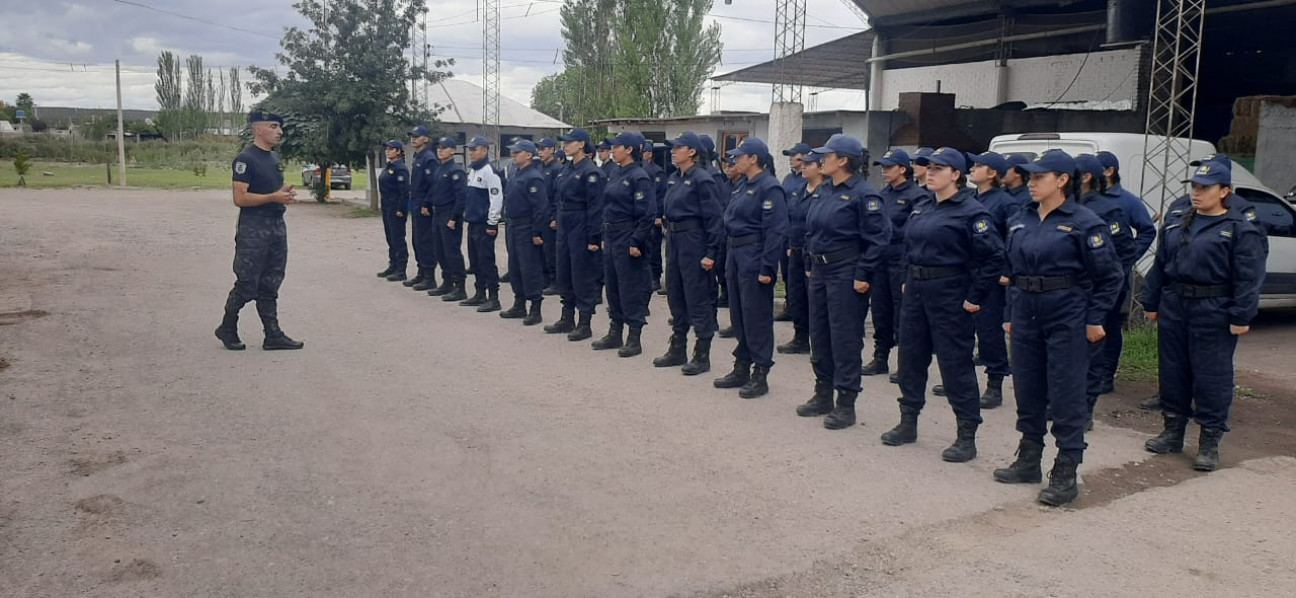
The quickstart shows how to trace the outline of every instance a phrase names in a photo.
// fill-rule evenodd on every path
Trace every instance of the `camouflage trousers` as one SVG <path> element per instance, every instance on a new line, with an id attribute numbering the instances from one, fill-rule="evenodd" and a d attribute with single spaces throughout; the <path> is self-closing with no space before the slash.
<path id="1" fill-rule="evenodd" d="M 259 316 L 268 330 L 277 326 L 277 303 L 278 291 L 285 275 L 288 248 L 285 221 L 280 217 L 265 217 L 241 215 L 239 221 L 235 238 L 235 253 L 233 268 L 236 280 L 225 305 L 226 319 L 236 319 L 238 313 L 246 303 L 255 300 Z"/>

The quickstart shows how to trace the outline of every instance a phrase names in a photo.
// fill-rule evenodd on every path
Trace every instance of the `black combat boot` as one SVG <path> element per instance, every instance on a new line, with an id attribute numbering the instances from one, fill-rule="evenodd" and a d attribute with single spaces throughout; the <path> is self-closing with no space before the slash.
<path id="1" fill-rule="evenodd" d="M 1065 452 L 1060 452 L 1056 459 L 1053 468 L 1049 473 L 1050 485 L 1038 494 L 1038 501 L 1049 506 L 1061 506 L 1071 503 L 1078 497 L 1077 478 L 1077 472 L 1078 462 Z"/>
<path id="2" fill-rule="evenodd" d="M 714 380 L 713 386 L 719 389 L 740 388 L 747 384 L 750 378 L 752 363 L 741 359 L 735 360 L 733 368 L 731 372 L 723 377 Z"/>
<path id="3" fill-rule="evenodd" d="M 872 360 L 865 365 L 860 373 L 864 376 L 871 376 L 885 374 L 889 373 L 889 350 L 876 349 Z"/>
<path id="4" fill-rule="evenodd" d="M 424 291 L 433 290 L 439 288 L 436 281 L 434 271 L 430 269 L 426 273 L 423 281 L 410 288 L 416 291 Z"/>
<path id="5" fill-rule="evenodd" d="M 263 350 L 297 350 L 304 348 L 304 343 L 290 338 L 280 329 L 276 319 L 271 319 L 263 318 L 263 323 L 265 334 L 265 338 L 263 342 Z"/>
<path id="6" fill-rule="evenodd" d="M 515 297 L 513 305 L 508 309 L 500 313 L 499 316 L 504 319 L 518 319 L 526 317 L 526 302 L 524 298 L 520 297 Z"/>
<path id="7" fill-rule="evenodd" d="M 1042 444 L 1024 438 L 1020 441 L 1016 454 L 1016 459 L 1009 467 L 995 469 L 992 476 L 997 482 L 1011 484 L 1038 483 L 1042 481 L 1042 474 L 1041 463 L 1043 448 Z"/>
<path id="8" fill-rule="evenodd" d="M 541 307 L 543 299 L 538 299 L 531 302 L 530 312 L 528 314 L 523 320 L 523 325 L 528 326 L 532 326 L 541 323 L 543 319 Z"/>
<path id="9" fill-rule="evenodd" d="M 641 338 L 641 334 L 642 328 L 637 326 L 630 326 L 628 336 L 625 345 L 618 350 L 618 356 L 624 358 L 636 356 L 642 353 Z"/>
<path id="10" fill-rule="evenodd" d="M 695 341 L 692 359 L 681 368 L 681 374 L 688 376 L 692 376 L 701 374 L 710 370 L 710 364 L 709 357 L 712 341 L 712 337 L 705 338 L 696 338 Z"/>
<path id="11" fill-rule="evenodd" d="M 422 268 L 417 268 L 416 275 L 414 278 L 402 282 L 403 286 L 410 287 L 423 283 L 426 279 L 426 271 Z"/>
<path id="12" fill-rule="evenodd" d="M 932 386 L 931 391 L 933 395 L 942 397 L 946 397 L 946 392 L 943 384 Z"/>
<path id="13" fill-rule="evenodd" d="M 551 283 L 542 290 L 542 296 L 556 296 L 561 294 L 561 290 L 555 284 Z"/>
<path id="14" fill-rule="evenodd" d="M 796 408 L 797 415 L 801 417 L 813 417 L 826 415 L 834 410 L 833 397 L 833 388 L 830 382 L 817 381 L 814 388 L 814 393 L 810 399 L 805 403 Z"/>
<path id="15" fill-rule="evenodd" d="M 1103 395 L 1115 393 L 1114 376 L 1105 376 L 1100 387 L 1099 394 Z"/>
<path id="16" fill-rule="evenodd" d="M 942 452 L 942 459 L 947 462 L 962 463 L 974 459 L 977 455 L 975 440 L 978 423 L 968 420 L 960 420 L 957 424 L 957 437 L 955 442 Z"/>
<path id="17" fill-rule="evenodd" d="M 1218 428 L 1202 428 L 1199 437 L 1199 451 L 1192 468 L 1197 471 L 1208 472 L 1214 471 L 1218 468 L 1220 459 L 1219 446 L 1225 431 Z"/>
<path id="18" fill-rule="evenodd" d="M 1156 454 L 1179 453 L 1183 452 L 1185 432 L 1188 424 L 1188 417 L 1178 414 L 1166 412 L 1162 414 L 1164 419 L 1164 428 L 1161 434 L 1145 442 L 1145 449 Z"/>
<path id="19" fill-rule="evenodd" d="M 501 309 L 501 305 L 499 301 L 498 293 L 498 289 L 487 289 L 487 299 L 485 303 L 477 308 L 477 311 L 483 313 L 498 311 Z"/>
<path id="20" fill-rule="evenodd" d="M 767 377 L 770 370 L 770 367 L 754 366 L 748 382 L 739 389 L 739 397 L 746 399 L 758 398 L 767 394 L 769 390 L 767 381 Z"/>
<path id="21" fill-rule="evenodd" d="M 568 333 L 572 332 L 575 328 L 575 307 L 572 305 L 563 305 L 562 308 L 560 319 L 552 324 L 544 327 L 544 331 L 549 334 Z"/>
<path id="22" fill-rule="evenodd" d="M 591 321 L 592 317 L 592 313 L 580 313 L 578 322 L 574 329 L 567 335 L 567 339 L 572 342 L 582 341 L 592 337 Z"/>
<path id="23" fill-rule="evenodd" d="M 227 350 L 238 351 L 245 350 L 246 347 L 239 337 L 238 332 L 238 317 L 237 312 L 231 313 L 227 311 L 220 326 L 215 331 L 215 335 L 222 343 Z"/>
<path id="24" fill-rule="evenodd" d="M 377 278 L 385 278 L 389 275 L 393 274 L 397 269 L 392 265 L 390 263 L 386 269 L 377 273 Z"/>
<path id="25" fill-rule="evenodd" d="M 782 308 L 774 317 L 774 322 L 781 322 L 792 321 L 793 318 L 786 300 Z"/>
<path id="26" fill-rule="evenodd" d="M 384 278 L 388 281 L 396 282 L 405 281 L 407 277 L 405 270 L 402 268 L 396 270 Z"/>
<path id="27" fill-rule="evenodd" d="M 734 329 L 732 325 L 720 329 L 716 332 L 717 335 L 722 338 L 735 338 L 735 333 Z"/>
<path id="28" fill-rule="evenodd" d="M 476 288 L 473 296 L 469 298 L 460 301 L 458 305 L 463 306 L 476 307 L 484 305 L 487 301 L 486 292 L 484 288 Z"/>
<path id="29" fill-rule="evenodd" d="M 916 442 L 917 436 L 917 425 L 920 411 L 912 407 L 901 405 L 900 410 L 901 417 L 900 421 L 895 427 L 881 435 L 881 441 L 887 446 L 898 446 Z"/>
<path id="30" fill-rule="evenodd" d="M 450 293 L 454 290 L 455 284 L 448 276 L 443 276 L 442 282 L 439 286 L 427 290 L 427 295 L 439 297 Z M 445 274 L 443 269 L 443 275 Z"/>
<path id="31" fill-rule="evenodd" d="M 980 405 L 982 409 L 991 409 L 996 408 L 1002 405 L 1003 401 L 1002 387 L 1004 378 L 1003 376 L 990 375 L 987 380 L 987 387 L 980 399 Z"/>
<path id="32" fill-rule="evenodd" d="M 592 343 L 593 350 L 606 350 L 619 348 L 623 346 L 622 338 L 623 332 L 623 323 L 614 321 L 609 324 L 609 329 L 606 335 Z"/>
<path id="33" fill-rule="evenodd" d="M 1153 411 L 1162 410 L 1164 409 L 1164 405 L 1159 394 L 1146 399 L 1139 404 L 1140 409 Z"/>
<path id="34" fill-rule="evenodd" d="M 781 345 L 776 348 L 777 352 L 781 354 L 805 354 L 810 353 L 810 345 L 808 339 L 808 333 L 804 328 L 796 327 L 794 331 L 794 337 L 788 343 Z"/>
<path id="35" fill-rule="evenodd" d="M 899 372 L 889 374 L 888 381 L 891 384 L 899 384 Z"/>
<path id="36" fill-rule="evenodd" d="M 441 297 L 442 300 L 448 302 L 453 302 L 462 301 L 467 298 L 464 281 L 460 280 L 453 283 L 452 290 Z"/>
<path id="37" fill-rule="evenodd" d="M 683 333 L 676 332 L 669 338 L 667 352 L 660 357 L 654 359 L 653 364 L 656 367 L 671 367 L 683 365 L 687 362 L 687 351 L 686 338 Z"/>
<path id="38" fill-rule="evenodd" d="M 850 391 L 838 390 L 837 395 L 836 407 L 823 419 L 823 426 L 830 430 L 838 430 L 847 428 L 856 424 L 855 403 L 859 393 Z"/>

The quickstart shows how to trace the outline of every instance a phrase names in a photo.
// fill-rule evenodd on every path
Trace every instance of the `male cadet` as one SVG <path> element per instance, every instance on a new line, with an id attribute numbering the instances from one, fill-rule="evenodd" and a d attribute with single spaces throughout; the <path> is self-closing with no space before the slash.
<path id="1" fill-rule="evenodd" d="M 437 153 L 438 163 L 431 187 L 430 200 L 432 215 L 432 228 L 436 246 L 438 260 L 443 276 L 441 285 L 426 292 L 431 296 L 441 296 L 443 301 L 460 301 L 467 297 L 464 286 L 466 276 L 462 251 L 463 231 L 462 224 L 467 194 L 467 175 L 461 166 L 454 160 L 457 141 L 450 137 L 443 137 L 437 141 Z"/>
<path id="2" fill-rule="evenodd" d="M 464 215 L 468 228 L 468 256 L 475 278 L 475 295 L 458 303 L 464 306 L 476 306 L 478 312 L 500 311 L 501 307 L 498 296 L 500 278 L 496 262 L 495 245 L 503 209 L 503 181 L 490 161 L 489 143 L 485 137 L 476 136 L 467 145 L 470 164 L 468 183 L 468 195 Z"/>
<path id="3" fill-rule="evenodd" d="M 424 126 L 420 125 L 409 131 L 411 142 L 415 150 L 411 172 L 412 243 L 417 264 L 417 274 L 415 278 L 405 281 L 404 285 L 418 291 L 425 291 L 436 287 L 435 272 L 437 261 L 437 252 L 433 226 L 433 218 L 429 201 L 432 184 L 438 161 L 432 149 L 428 147 L 430 142 L 430 131 Z"/>
<path id="4" fill-rule="evenodd" d="M 247 302 L 255 300 L 258 313 L 262 321 L 265 335 L 263 350 L 293 350 L 302 348 L 305 344 L 291 339 L 280 329 L 277 318 L 277 303 L 278 291 L 285 275 L 287 256 L 286 226 L 283 216 L 286 204 L 294 203 L 295 193 L 292 185 L 285 186 L 282 164 L 273 149 L 283 139 L 282 117 L 265 111 L 257 110 L 247 115 L 254 141 L 236 157 L 233 163 L 233 201 L 240 209 L 235 241 L 236 248 L 233 269 L 237 279 L 227 298 L 222 323 L 214 332 L 227 350 L 244 350 L 245 346 L 238 337 L 238 319 L 240 310 Z"/>
<path id="5" fill-rule="evenodd" d="M 558 193 L 554 182 L 558 174 L 562 171 L 564 164 L 556 158 L 557 144 L 553 139 L 545 137 L 534 143 L 539 152 L 541 172 L 545 177 L 550 194 L 549 203 L 550 223 L 542 232 L 543 242 L 545 287 L 543 292 L 546 296 L 560 294 L 556 283 L 557 279 L 556 239 L 557 229 Z"/>

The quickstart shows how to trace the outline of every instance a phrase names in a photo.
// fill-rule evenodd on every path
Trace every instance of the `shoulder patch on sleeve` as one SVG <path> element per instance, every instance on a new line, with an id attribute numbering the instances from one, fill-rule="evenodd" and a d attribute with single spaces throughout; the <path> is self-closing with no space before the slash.
<path id="1" fill-rule="evenodd" d="M 538 188 L 534 186 L 529 187 L 529 193 L 534 193 L 538 192 Z"/>
<path id="2" fill-rule="evenodd" d="M 1254 222 L 1257 218 L 1256 212 L 1252 208 L 1243 213 L 1247 220 Z"/>
<path id="3" fill-rule="evenodd" d="M 1220 236 L 1228 238 L 1232 238 L 1233 236 L 1233 231 L 1229 229 L 1225 229 L 1220 231 Z"/>
<path id="4" fill-rule="evenodd" d="M 491 187 L 490 192 L 491 195 L 495 195 L 500 193 L 500 189 L 498 188 L 492 188 Z"/>
<path id="5" fill-rule="evenodd" d="M 247 169 L 247 164 L 242 161 L 237 161 L 235 164 L 235 172 L 238 174 L 244 174 Z"/>
<path id="6" fill-rule="evenodd" d="M 456 181 L 460 179 L 460 174 L 458 173 L 454 173 L 451 179 Z"/>
<path id="7" fill-rule="evenodd" d="M 1103 247 L 1105 244 L 1105 240 L 1103 236 L 1098 233 L 1089 236 L 1087 243 L 1091 249 L 1097 249 Z"/>
<path id="8" fill-rule="evenodd" d="M 397 175 L 396 180 L 399 182 L 403 182 L 405 181 L 405 177 L 402 175 Z"/>
<path id="9" fill-rule="evenodd" d="M 986 233 L 990 228 L 989 221 L 983 218 L 979 219 L 974 223 L 973 228 L 976 233 L 981 234 Z"/>
<path id="10" fill-rule="evenodd" d="M 1112 222 L 1110 225 L 1111 235 L 1116 236 L 1120 234 L 1122 229 L 1118 222 Z"/>
<path id="11" fill-rule="evenodd" d="M 645 196 L 645 194 L 641 191 L 634 193 L 634 198 L 637 200 L 643 200 Z"/>
<path id="12" fill-rule="evenodd" d="M 773 201 L 768 199 L 763 202 L 762 207 L 765 210 L 772 210 L 774 206 Z"/>
<path id="13" fill-rule="evenodd" d="M 867 207 L 867 211 L 877 211 L 881 209 L 881 201 L 873 199 L 868 202 Z"/>
<path id="14" fill-rule="evenodd" d="M 591 183 L 595 183 L 598 182 L 599 176 L 597 173 L 594 173 L 590 174 L 587 180 Z"/>

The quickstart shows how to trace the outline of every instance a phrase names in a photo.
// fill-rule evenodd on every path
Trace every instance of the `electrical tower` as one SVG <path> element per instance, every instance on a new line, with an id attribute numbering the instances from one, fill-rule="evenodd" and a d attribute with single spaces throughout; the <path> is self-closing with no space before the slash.
<path id="1" fill-rule="evenodd" d="M 426 10 L 420 17 L 419 21 L 414 24 L 412 33 L 413 43 L 411 49 L 411 61 L 416 70 L 421 70 L 423 74 L 412 78 L 411 83 L 411 97 L 416 107 L 421 110 L 430 109 L 428 90 L 428 80 L 427 76 L 430 47 L 427 37 L 427 15 Z"/>
<path id="2" fill-rule="evenodd" d="M 775 31 L 776 67 L 778 73 L 777 77 L 780 82 L 773 85 L 773 99 L 774 103 L 787 102 L 801 103 L 803 87 L 784 82 L 792 78 L 792 72 L 785 59 L 804 50 L 805 30 L 806 0 L 776 0 Z"/>
<path id="3" fill-rule="evenodd" d="M 1157 207 L 1159 213 L 1164 211 L 1166 205 L 1182 194 L 1181 182 L 1187 173 L 1194 123 L 1205 6 L 1206 0 L 1158 0 L 1148 97 L 1141 196 L 1145 202 Z"/>
<path id="4" fill-rule="evenodd" d="M 483 100 L 482 123 L 492 143 L 500 144 L 500 58 L 501 50 L 499 16 L 499 0 L 481 0 L 483 29 Z"/>

